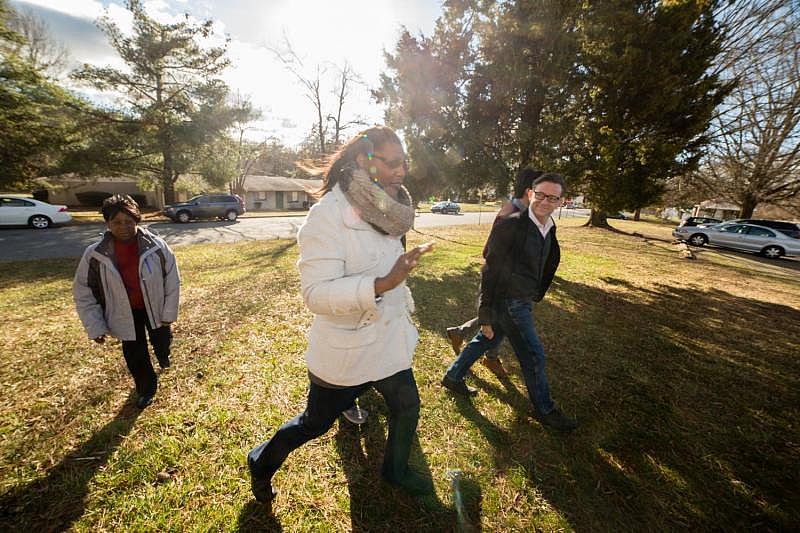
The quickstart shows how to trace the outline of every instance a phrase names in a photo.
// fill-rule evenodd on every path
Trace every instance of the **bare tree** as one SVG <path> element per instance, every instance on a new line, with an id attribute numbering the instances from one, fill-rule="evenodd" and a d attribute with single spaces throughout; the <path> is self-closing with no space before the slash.
<path id="1" fill-rule="evenodd" d="M 66 68 L 69 57 L 68 51 L 64 44 L 53 39 L 47 23 L 29 9 L 12 10 L 8 23 L 9 27 L 24 38 L 24 42 L 17 44 L 14 52 L 31 64 L 39 71 L 52 78 L 58 78 Z"/>
<path id="2" fill-rule="evenodd" d="M 338 69 L 339 74 L 337 84 L 332 92 L 336 98 L 336 115 L 328 115 L 327 120 L 333 123 L 334 131 L 332 143 L 334 147 L 338 147 L 341 142 L 341 133 L 345 131 L 350 125 L 361 125 L 365 124 L 364 120 L 360 117 L 353 118 L 353 120 L 342 122 L 343 109 L 347 98 L 351 93 L 351 87 L 355 84 L 363 83 L 358 75 L 353 69 L 349 62 L 345 60 L 343 67 Z"/>
<path id="3" fill-rule="evenodd" d="M 784 14 L 792 14 L 786 0 L 732 0 L 718 3 L 714 19 L 725 29 L 725 35 L 714 72 L 724 78 L 732 75 L 735 71 L 736 75 L 747 75 L 749 68 L 748 58 L 755 56 L 765 57 L 778 52 L 775 48 L 776 41 L 781 41 L 780 30 L 785 27 Z"/>
<path id="4" fill-rule="evenodd" d="M 305 89 L 304 95 L 314 106 L 317 116 L 317 122 L 315 126 L 320 153 L 326 153 L 326 137 L 327 131 L 326 122 L 323 118 L 323 106 L 321 90 L 321 79 L 326 70 L 322 65 L 316 64 L 312 74 L 306 73 L 304 62 L 292 47 L 288 38 L 284 33 L 282 48 L 270 48 L 274 55 Z"/>
<path id="5" fill-rule="evenodd" d="M 726 73 L 739 83 L 718 111 L 713 124 L 713 140 L 708 155 L 696 177 L 710 194 L 741 205 L 740 217 L 750 217 L 759 204 L 789 205 L 800 193 L 800 16 L 790 11 L 779 9 L 767 17 L 759 11 L 752 15 L 759 29 L 768 29 L 741 49 L 744 53 L 727 66 Z"/>
<path id="6" fill-rule="evenodd" d="M 236 152 L 237 160 L 236 168 L 238 172 L 229 185 L 231 192 L 238 194 L 243 197 L 245 192 L 245 180 L 259 160 L 264 156 L 268 148 L 278 142 L 277 138 L 273 136 L 268 137 L 260 142 L 249 141 L 243 137 L 247 128 L 240 128 L 239 133 Z"/>
<path id="7" fill-rule="evenodd" d="M 362 82 L 350 63 L 345 60 L 344 65 L 339 67 L 330 63 L 317 63 L 310 69 L 305 65 L 302 59 L 295 51 L 286 35 L 284 33 L 282 47 L 270 49 L 275 56 L 300 84 L 304 89 L 304 96 L 313 104 L 317 118 L 314 128 L 317 146 L 320 154 L 326 154 L 329 150 L 331 144 L 334 148 L 341 143 L 341 133 L 352 125 L 365 123 L 359 116 L 351 120 L 343 120 L 344 108 L 353 86 Z M 327 102 L 324 98 L 323 84 L 327 77 L 326 74 L 332 69 L 336 70 L 336 77 L 333 83 L 334 87 L 331 92 L 335 98 L 335 114 L 325 112 Z M 329 138 L 329 123 L 333 124 L 333 137 Z"/>

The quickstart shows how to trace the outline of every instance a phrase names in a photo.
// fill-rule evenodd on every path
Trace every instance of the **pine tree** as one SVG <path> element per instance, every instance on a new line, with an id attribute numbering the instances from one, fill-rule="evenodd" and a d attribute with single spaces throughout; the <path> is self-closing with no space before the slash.
<path id="1" fill-rule="evenodd" d="M 42 175 L 58 165 L 63 152 L 79 138 L 77 119 L 73 110 L 82 105 L 69 93 L 46 77 L 35 65 L 18 55 L 17 51 L 24 42 L 24 37 L 8 28 L 7 21 L 10 11 L 5 0 L 0 0 L 0 186 L 4 188 L 22 187 L 28 185 L 31 179 Z"/>
<path id="2" fill-rule="evenodd" d="M 228 87 L 217 77 L 227 66 L 226 45 L 204 48 L 199 43 L 212 36 L 212 20 L 196 24 L 186 20 L 172 24 L 162 24 L 149 17 L 139 0 L 129 0 L 126 6 L 133 16 L 133 32 L 131 36 L 124 35 L 118 26 L 109 19 L 101 19 L 100 26 L 128 68 L 124 71 L 109 67 L 100 68 L 87 65 L 74 74 L 75 78 L 89 83 L 101 90 L 123 95 L 125 102 L 119 111 L 131 120 L 114 122 L 138 133 L 137 137 L 114 151 L 121 152 L 117 162 L 127 164 L 129 172 L 151 175 L 163 189 L 166 203 L 174 201 L 174 185 L 180 173 L 188 171 L 198 150 L 217 136 L 236 120 L 242 120 L 249 110 L 227 105 Z M 87 149 L 98 152 L 97 143 Z"/>
<path id="3" fill-rule="evenodd" d="M 712 3 L 696 1 L 615 0 L 585 3 L 579 21 L 579 62 L 583 80 L 581 90 L 575 99 L 572 113 L 578 126 L 569 140 L 570 173 L 582 178 L 584 192 L 594 208 L 590 225 L 606 225 L 604 213 L 625 209 L 637 209 L 653 202 L 661 195 L 665 179 L 696 167 L 708 140 L 705 134 L 714 110 L 731 88 L 719 82 L 710 68 L 720 49 L 721 30 L 714 22 Z"/>

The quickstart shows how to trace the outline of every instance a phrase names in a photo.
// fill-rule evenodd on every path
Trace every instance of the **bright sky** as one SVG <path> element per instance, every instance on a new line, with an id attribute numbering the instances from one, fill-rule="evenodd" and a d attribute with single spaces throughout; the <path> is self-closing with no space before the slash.
<path id="1" fill-rule="evenodd" d="M 146 0 L 144 4 L 149 15 L 162 22 L 171 22 L 188 12 L 194 20 L 213 19 L 217 40 L 230 36 L 229 55 L 232 64 L 222 76 L 232 89 L 250 97 L 254 105 L 262 110 L 264 117 L 248 135 L 257 140 L 274 135 L 287 144 L 296 145 L 307 135 L 315 120 L 314 107 L 303 95 L 303 89 L 276 59 L 270 48 L 281 48 L 284 33 L 311 73 L 316 64 L 327 65 L 330 75 L 347 60 L 364 81 L 363 86 L 355 87 L 345 109 L 345 119 L 361 116 L 368 124 L 383 122 L 383 109 L 369 99 L 369 89 L 378 86 L 380 72 L 385 68 L 383 49 L 393 52 L 402 25 L 414 34 L 431 34 L 442 9 L 440 0 Z M 32 11 L 46 22 L 54 39 L 63 43 L 68 49 L 74 66 L 84 63 L 121 67 L 119 60 L 93 21 L 107 13 L 125 32 L 131 27 L 131 18 L 125 9 L 123 0 L 11 0 L 12 7 Z M 333 80 L 322 85 L 330 100 L 329 109 L 333 113 Z M 86 95 L 97 98 L 88 88 L 81 88 Z"/>

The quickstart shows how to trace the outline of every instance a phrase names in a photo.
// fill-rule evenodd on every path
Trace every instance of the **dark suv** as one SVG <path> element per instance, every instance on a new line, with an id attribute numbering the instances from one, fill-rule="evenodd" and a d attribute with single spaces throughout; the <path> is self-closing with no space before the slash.
<path id="1" fill-rule="evenodd" d="M 737 219 L 735 220 L 726 221 L 726 223 L 753 224 L 775 229 L 790 237 L 800 239 L 800 226 L 796 223 L 791 222 L 757 219 Z"/>
<path id="2" fill-rule="evenodd" d="M 165 206 L 162 212 L 168 217 L 175 221 L 185 223 L 193 219 L 202 219 L 217 218 L 223 220 L 234 221 L 245 212 L 244 201 L 238 195 L 224 194 L 207 194 L 194 197 L 187 201 Z"/>

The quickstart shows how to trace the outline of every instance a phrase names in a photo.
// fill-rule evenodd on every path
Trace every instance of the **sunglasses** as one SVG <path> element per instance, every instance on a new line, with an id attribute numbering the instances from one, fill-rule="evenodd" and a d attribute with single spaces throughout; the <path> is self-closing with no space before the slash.
<path id="1" fill-rule="evenodd" d="M 369 154 L 368 157 L 370 159 L 377 159 L 383 162 L 388 168 L 393 170 L 402 167 L 406 170 L 408 170 L 408 160 L 404 158 L 400 159 L 396 159 L 390 160 L 382 156 L 375 154 Z"/>

